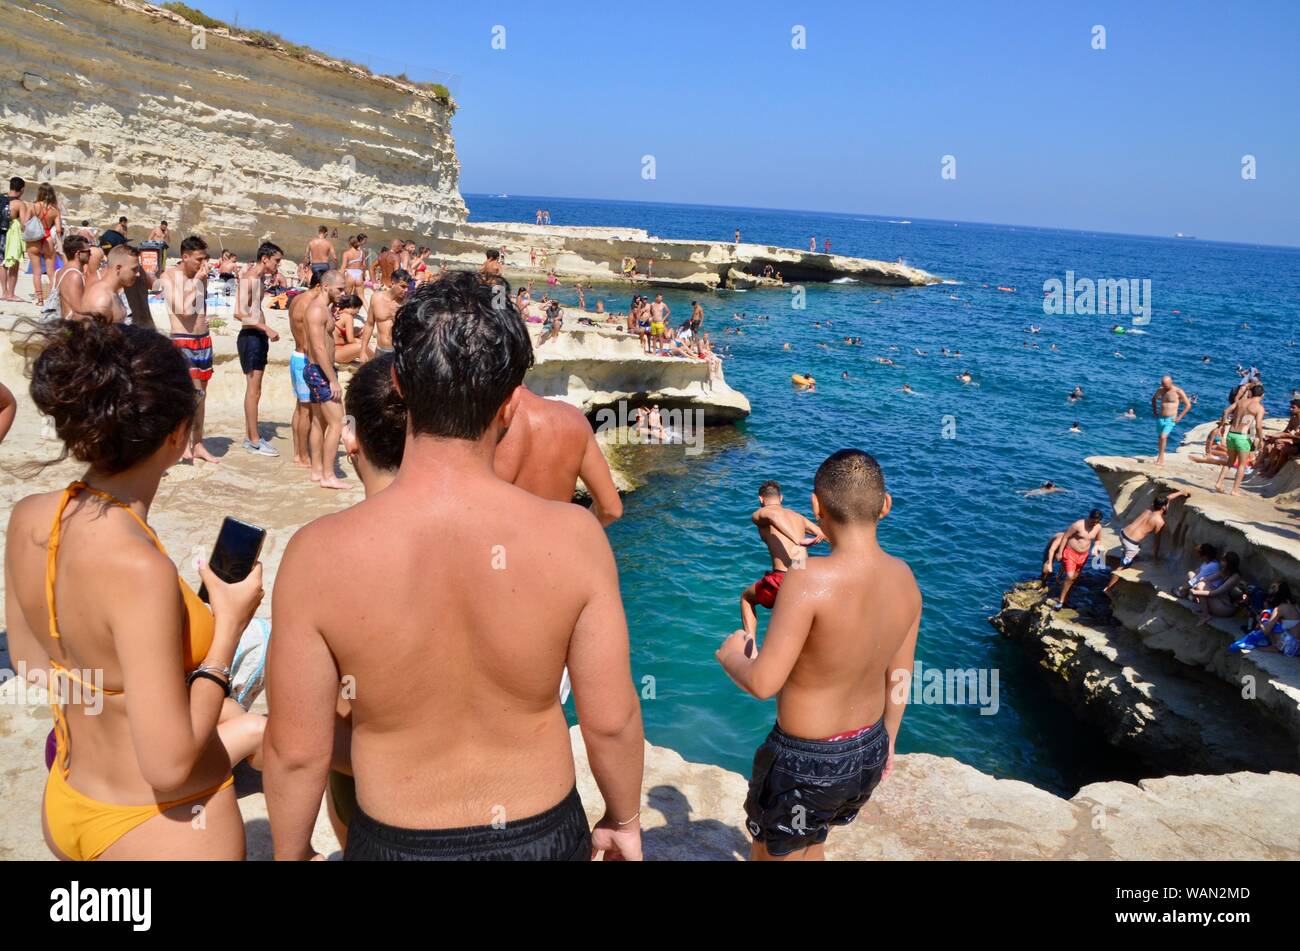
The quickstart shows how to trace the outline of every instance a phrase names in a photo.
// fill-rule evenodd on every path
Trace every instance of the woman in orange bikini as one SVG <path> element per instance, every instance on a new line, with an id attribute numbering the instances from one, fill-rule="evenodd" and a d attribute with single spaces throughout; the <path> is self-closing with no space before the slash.
<path id="1" fill-rule="evenodd" d="M 245 581 L 227 586 L 204 565 L 199 571 L 209 591 L 211 610 L 187 587 L 146 521 L 162 477 L 185 450 L 196 397 L 185 360 L 166 337 L 142 327 L 63 321 L 39 332 L 46 342 L 32 369 L 31 395 L 38 411 L 51 417 L 66 452 L 89 466 L 82 477 L 63 491 L 30 495 L 13 507 L 4 555 L 9 649 L 38 682 L 50 676 L 56 751 L 44 794 L 43 823 L 47 843 L 56 857 L 70 859 L 243 859 L 245 844 L 243 824 L 233 789 L 232 764 L 260 751 L 265 718 L 246 713 L 229 698 L 230 669 L 237 641 L 263 597 L 260 564 Z"/>

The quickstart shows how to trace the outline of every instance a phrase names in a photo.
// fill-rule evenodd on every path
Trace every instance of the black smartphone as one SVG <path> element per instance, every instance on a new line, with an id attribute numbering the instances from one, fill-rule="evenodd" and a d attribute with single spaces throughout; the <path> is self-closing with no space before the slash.
<path id="1" fill-rule="evenodd" d="M 227 583 L 234 583 L 244 580 L 257 562 L 266 534 L 265 529 L 226 516 L 219 533 L 209 565 L 215 575 Z M 198 591 L 199 598 L 205 602 L 210 601 L 205 584 Z"/>

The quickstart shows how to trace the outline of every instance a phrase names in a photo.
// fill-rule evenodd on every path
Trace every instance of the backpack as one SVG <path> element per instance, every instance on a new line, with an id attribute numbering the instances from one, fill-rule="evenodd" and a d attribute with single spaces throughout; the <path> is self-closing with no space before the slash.
<path id="1" fill-rule="evenodd" d="M 10 196 L 4 195 L 0 197 L 0 241 L 2 241 L 7 234 L 11 223 L 12 217 L 10 209 Z"/>

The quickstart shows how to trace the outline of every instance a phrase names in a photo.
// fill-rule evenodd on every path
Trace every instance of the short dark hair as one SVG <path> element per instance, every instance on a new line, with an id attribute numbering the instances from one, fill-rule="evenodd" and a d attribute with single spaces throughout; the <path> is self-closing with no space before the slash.
<path id="1" fill-rule="evenodd" d="M 1262 383 L 1256 383 L 1251 389 L 1252 396 L 1257 398 L 1262 396 L 1266 392 Z"/>
<path id="2" fill-rule="evenodd" d="M 128 220 L 126 216 L 120 216 L 118 220 L 118 224 L 126 223 Z"/>
<path id="3" fill-rule="evenodd" d="M 382 352 L 364 364 L 355 372 L 345 394 L 345 412 L 353 418 L 354 431 L 362 452 L 371 463 L 381 469 L 392 471 L 399 468 L 403 459 L 406 433 L 407 408 L 392 380 L 394 355 Z"/>
<path id="4" fill-rule="evenodd" d="M 161 219 L 160 221 L 160 225 L 165 226 L 168 224 L 167 220 L 165 219 Z"/>
<path id="5" fill-rule="evenodd" d="M 485 251 L 486 258 L 490 260 L 495 260 L 499 259 L 500 255 L 499 249 L 494 248 L 490 248 Z"/>
<path id="6" fill-rule="evenodd" d="M 278 254 L 283 256 L 283 250 L 278 246 L 271 242 L 267 241 L 262 243 L 259 247 L 256 254 L 256 260 L 260 260 Z"/>
<path id="7" fill-rule="evenodd" d="M 318 229 L 318 233 L 322 235 L 327 234 L 329 229 L 325 225 L 321 225 Z"/>
<path id="8" fill-rule="evenodd" d="M 403 269 L 399 268 L 394 270 L 391 277 L 392 281 L 396 283 L 406 283 L 410 281 L 411 278 L 410 273 Z"/>
<path id="9" fill-rule="evenodd" d="M 1087 516 L 1088 520 L 1099 521 L 1103 520 L 1104 516 L 1102 510 L 1094 508 Z"/>
<path id="10" fill-rule="evenodd" d="M 758 490 L 758 495 L 762 498 L 768 498 L 782 495 L 782 491 L 779 483 L 774 480 L 768 480 L 761 484 Z"/>
<path id="11" fill-rule="evenodd" d="M 484 283 L 475 273 L 466 271 L 449 273 L 443 280 L 421 285 L 399 309 L 393 327 L 396 375 L 406 403 L 413 433 L 477 441 L 482 436 L 496 413 L 520 384 L 533 362 L 532 344 L 527 329 L 509 295 L 509 283 Z"/>
<path id="12" fill-rule="evenodd" d="M 17 176 L 10 178 L 9 185 L 10 190 L 21 192 L 25 189 L 26 184 L 24 179 Z"/>
<path id="13" fill-rule="evenodd" d="M 1197 550 L 1202 557 L 1212 560 L 1218 560 L 1218 550 L 1213 544 L 1207 543 L 1202 543 L 1197 546 Z"/>
<path id="14" fill-rule="evenodd" d="M 354 293 L 342 296 L 336 305 L 339 310 L 360 309 L 363 305 L 363 299 Z"/>
<path id="15" fill-rule="evenodd" d="M 89 248 L 89 241 L 83 236 L 79 234 L 69 234 L 64 240 L 62 245 L 64 260 L 66 261 L 76 256 L 81 251 Z"/>
<path id="16" fill-rule="evenodd" d="M 190 235 L 181 242 L 180 249 L 182 254 L 195 251 L 206 251 L 208 247 L 207 243 L 197 235 Z"/>
<path id="17" fill-rule="evenodd" d="M 1168 498 L 1158 496 L 1152 500 L 1151 510 L 1159 511 L 1164 509 L 1168 506 L 1169 502 Z"/>
<path id="18" fill-rule="evenodd" d="M 886 490 L 883 473 L 877 461 L 863 450 L 850 448 L 836 451 L 821 464 L 814 478 L 814 490 L 824 515 L 834 522 L 843 524 L 878 521 L 884 508 Z"/>

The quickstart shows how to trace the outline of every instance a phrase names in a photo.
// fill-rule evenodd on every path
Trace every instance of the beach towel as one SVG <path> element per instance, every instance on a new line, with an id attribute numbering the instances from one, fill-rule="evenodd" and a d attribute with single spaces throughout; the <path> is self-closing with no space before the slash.
<path id="1" fill-rule="evenodd" d="M 13 219 L 5 236 L 3 246 L 3 266 L 7 268 L 12 267 L 22 261 L 25 256 L 25 245 L 23 241 L 21 228 L 17 219 Z"/>

